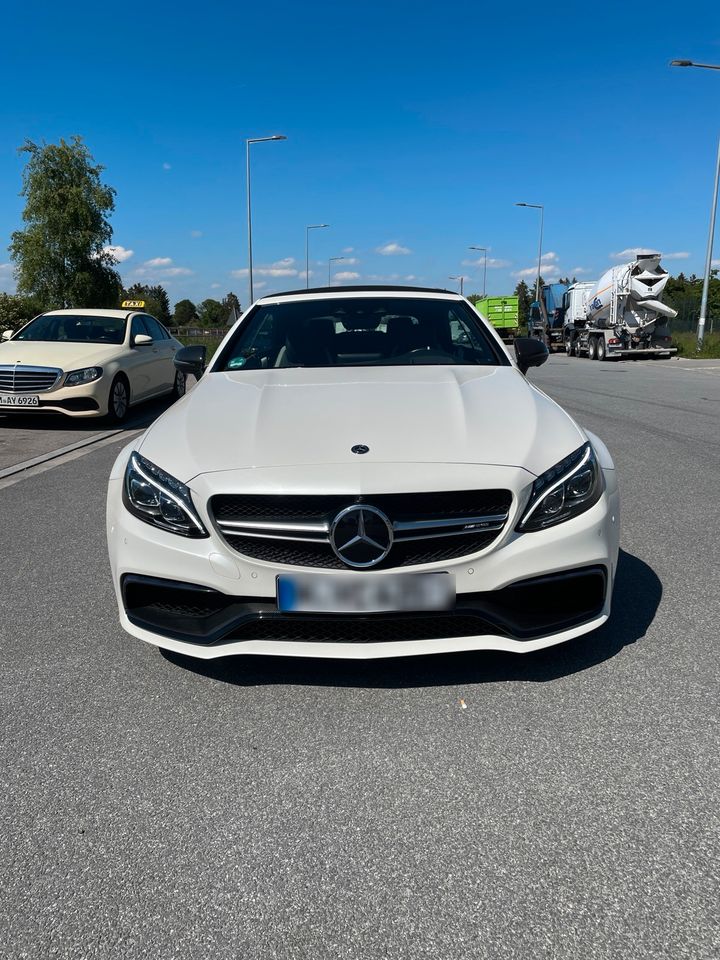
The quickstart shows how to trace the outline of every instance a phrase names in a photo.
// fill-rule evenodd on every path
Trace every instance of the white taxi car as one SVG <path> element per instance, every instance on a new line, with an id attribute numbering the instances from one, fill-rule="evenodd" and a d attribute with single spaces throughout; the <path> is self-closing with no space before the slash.
<path id="1" fill-rule="evenodd" d="M 174 367 L 174 356 L 182 346 L 157 319 L 144 312 L 142 301 L 124 303 L 123 309 L 61 309 L 39 315 L 16 332 L 5 331 L 0 342 L 0 411 L 16 413 L 60 413 L 75 417 L 107 417 L 120 423 L 134 404 L 171 392 L 177 397 L 185 393 L 185 375 Z"/>
<path id="2" fill-rule="evenodd" d="M 138 639 L 202 659 L 237 654 L 366 658 L 487 649 L 527 652 L 586 634 L 608 620 L 618 555 L 619 497 L 614 464 L 605 445 L 525 378 L 526 369 L 548 359 L 547 347 L 538 340 L 516 339 L 513 360 L 494 331 L 463 297 L 441 290 L 387 287 L 337 288 L 275 294 L 257 301 L 228 334 L 205 371 L 203 346 L 185 347 L 174 360 L 178 368 L 200 377 L 198 385 L 120 453 L 110 477 L 107 506 L 109 555 L 122 627 Z"/>

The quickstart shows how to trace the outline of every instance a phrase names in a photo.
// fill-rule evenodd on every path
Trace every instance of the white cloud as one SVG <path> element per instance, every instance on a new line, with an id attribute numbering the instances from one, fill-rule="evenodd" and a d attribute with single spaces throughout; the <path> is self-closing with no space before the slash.
<path id="1" fill-rule="evenodd" d="M 193 275 L 193 271 L 191 269 L 182 267 L 172 267 L 162 271 L 162 276 L 168 277 L 185 276 Z"/>
<path id="2" fill-rule="evenodd" d="M 334 281 L 345 281 L 356 280 L 360 278 L 360 274 L 356 272 L 348 271 L 340 271 L 335 274 L 333 278 Z"/>
<path id="3" fill-rule="evenodd" d="M 401 255 L 406 255 L 411 254 L 412 251 L 408 248 L 403 246 L 396 242 L 390 242 L 375 249 L 377 253 L 384 256 Z"/>
<path id="4" fill-rule="evenodd" d="M 199 238 L 203 236 L 203 231 L 195 229 L 190 231 L 190 236 L 193 238 Z"/>
<path id="5" fill-rule="evenodd" d="M 351 246 L 342 249 L 342 253 L 344 254 L 353 253 L 355 249 Z"/>
<path id="6" fill-rule="evenodd" d="M 162 165 L 163 170 L 169 170 L 172 168 L 170 163 L 164 162 Z"/>
<path id="7" fill-rule="evenodd" d="M 157 257 L 145 261 L 141 266 L 134 270 L 132 276 L 138 278 L 165 280 L 181 276 L 189 276 L 193 274 L 192 270 L 186 267 L 174 266 L 172 258 L 168 257 Z"/>
<path id="8" fill-rule="evenodd" d="M 360 262 L 358 258 L 354 257 L 342 257 L 342 261 L 344 265 L 356 265 Z"/>
<path id="9" fill-rule="evenodd" d="M 259 281 L 255 282 L 254 280 L 253 285 L 254 289 L 256 290 L 265 288 L 267 286 L 267 282 L 265 281 Z"/>
<path id="10" fill-rule="evenodd" d="M 416 275 L 414 275 L 410 274 L 403 277 L 403 280 L 410 282 L 410 281 L 414 281 L 418 279 Z"/>
<path id="11" fill-rule="evenodd" d="M 111 245 L 103 247 L 103 251 L 113 256 L 117 262 L 121 263 L 126 261 L 134 255 L 134 251 L 126 248 L 120 245 Z"/>
<path id="12" fill-rule="evenodd" d="M 487 269 L 503 269 L 511 266 L 511 261 L 494 258 L 487 258 Z M 484 265 L 484 261 L 482 257 L 475 260 L 465 260 L 460 264 L 463 266 L 476 266 L 483 267 Z"/>
<path id="13" fill-rule="evenodd" d="M 295 258 L 289 257 L 276 261 L 269 265 L 253 266 L 253 276 L 280 277 L 296 277 L 300 275 L 300 271 L 293 265 L 296 263 Z M 231 271 L 231 276 L 238 278 L 243 278 L 248 276 L 248 268 L 243 268 Z"/>
<path id="14" fill-rule="evenodd" d="M 663 260 L 682 260 L 690 258 L 690 252 L 682 252 L 664 253 L 662 256 Z"/>
<path id="15" fill-rule="evenodd" d="M 578 276 L 594 272 L 589 269 L 580 267 L 574 267 L 569 273 L 570 276 Z"/>
<path id="16" fill-rule="evenodd" d="M 714 268 L 720 268 L 720 259 L 715 259 L 711 261 L 711 266 Z"/>
<path id="17" fill-rule="evenodd" d="M 10 263 L 2 263 L 0 266 L 0 289 L 7 293 L 11 288 L 14 288 L 13 273 L 13 265 Z"/>
<path id="18" fill-rule="evenodd" d="M 541 267 L 541 276 L 544 281 L 550 281 L 560 276 L 560 270 L 558 266 L 553 264 L 543 264 Z M 515 271 L 511 275 L 518 279 L 537 278 L 537 265 L 522 270 Z"/>
<path id="19" fill-rule="evenodd" d="M 541 256 L 541 263 L 554 263 L 559 259 L 557 254 L 554 252 L 547 252 Z"/>
<path id="20" fill-rule="evenodd" d="M 610 259 L 621 261 L 633 259 L 638 255 L 656 253 L 659 251 L 648 248 L 638 247 L 634 247 L 610 254 Z"/>
<path id="21" fill-rule="evenodd" d="M 222 285 L 218 283 L 214 283 L 212 284 L 211 285 L 211 289 L 219 289 L 221 286 Z"/>

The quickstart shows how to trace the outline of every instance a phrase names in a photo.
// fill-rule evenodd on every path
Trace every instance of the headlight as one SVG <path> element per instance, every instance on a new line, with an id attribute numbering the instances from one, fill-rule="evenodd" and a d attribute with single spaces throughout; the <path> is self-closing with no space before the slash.
<path id="1" fill-rule="evenodd" d="M 530 500 L 516 530 L 526 532 L 540 530 L 565 521 L 586 511 L 598 501 L 604 488 L 604 479 L 592 446 L 589 442 L 534 480 Z"/>
<path id="2" fill-rule="evenodd" d="M 138 454 L 134 451 L 130 457 L 125 474 L 123 489 L 123 502 L 127 509 L 138 518 L 163 530 L 191 538 L 205 538 L 209 536 L 194 507 L 189 488 Z"/>
<path id="3" fill-rule="evenodd" d="M 91 382 L 101 377 L 103 370 L 101 367 L 90 367 L 69 372 L 66 376 L 64 386 L 70 386 L 83 384 Z"/>

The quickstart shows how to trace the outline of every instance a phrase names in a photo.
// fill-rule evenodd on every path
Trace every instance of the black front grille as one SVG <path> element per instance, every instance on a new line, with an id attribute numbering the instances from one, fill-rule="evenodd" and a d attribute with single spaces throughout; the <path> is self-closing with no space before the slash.
<path id="1" fill-rule="evenodd" d="M 54 368 L 26 368 L 22 365 L 0 366 L 0 391 L 13 393 L 28 392 L 40 392 L 50 389 L 57 381 L 62 371 Z"/>
<path id="2" fill-rule="evenodd" d="M 217 495 L 210 500 L 210 511 L 218 524 L 228 523 L 324 524 L 328 530 L 337 514 L 347 507 L 363 503 L 381 510 L 392 523 L 447 520 L 466 517 L 480 518 L 506 515 L 513 500 L 508 490 L 483 490 L 367 495 L 299 495 L 283 496 L 261 495 Z M 248 536 L 245 531 L 234 532 L 225 526 L 219 531 L 231 548 L 247 557 L 271 563 L 330 569 L 347 569 L 346 565 L 334 553 L 326 534 L 315 535 L 308 541 L 277 534 L 273 536 Z M 387 558 L 372 569 L 384 569 L 447 561 L 472 555 L 484 549 L 501 534 L 500 528 L 450 535 L 448 530 L 437 530 L 448 535 L 414 539 L 398 534 Z"/>
<path id="3" fill-rule="evenodd" d="M 359 503 L 367 503 L 383 511 L 391 520 L 438 519 L 449 517 L 502 513 L 509 508 L 511 496 L 508 490 L 487 490 L 455 491 L 366 495 L 298 495 L 284 496 L 262 495 L 216 495 L 210 501 L 211 511 L 217 521 L 230 520 L 277 522 L 295 522 L 330 521 L 344 508 Z"/>
<path id="4" fill-rule="evenodd" d="M 346 565 L 337 557 L 327 541 L 305 542 L 286 540 L 274 540 L 225 534 L 224 538 L 233 549 L 246 556 L 272 563 L 331 569 L 347 569 Z M 451 560 L 476 553 L 485 548 L 498 536 L 498 532 L 490 532 L 483 534 L 442 537 L 425 540 L 395 542 L 386 560 L 372 568 L 377 570 Z"/>

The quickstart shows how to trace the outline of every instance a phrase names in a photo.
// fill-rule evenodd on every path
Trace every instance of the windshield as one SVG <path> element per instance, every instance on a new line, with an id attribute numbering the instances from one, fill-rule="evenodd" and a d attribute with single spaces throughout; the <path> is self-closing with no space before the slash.
<path id="1" fill-rule="evenodd" d="M 41 315 L 24 327 L 13 339 L 23 341 L 72 342 L 106 343 L 119 345 L 123 343 L 125 334 L 126 318 L 63 314 L 57 315 Z"/>
<path id="2" fill-rule="evenodd" d="M 213 369 L 224 370 L 305 367 L 427 365 L 504 365 L 510 362 L 483 328 L 481 319 L 462 302 L 425 298 L 338 297 L 258 306 L 224 349 Z"/>

